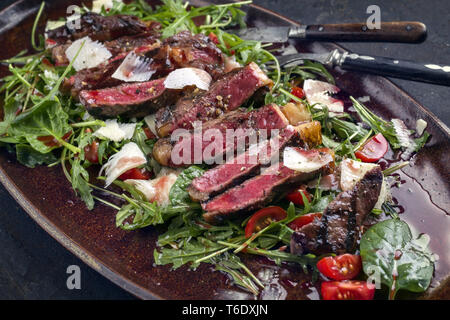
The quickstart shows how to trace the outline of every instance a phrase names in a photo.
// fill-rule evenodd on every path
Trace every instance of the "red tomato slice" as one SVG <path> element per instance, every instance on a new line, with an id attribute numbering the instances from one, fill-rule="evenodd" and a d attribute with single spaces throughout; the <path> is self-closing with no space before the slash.
<path id="1" fill-rule="evenodd" d="M 85 159 L 92 163 L 98 163 L 99 161 L 98 152 L 99 142 L 97 141 L 93 141 L 92 143 L 84 148 Z"/>
<path id="2" fill-rule="evenodd" d="M 310 213 L 305 215 L 304 215 L 297 218 L 288 224 L 288 227 L 295 231 L 299 230 L 302 227 L 312 222 L 315 218 L 319 219 L 322 217 L 322 213 Z"/>
<path id="3" fill-rule="evenodd" d="M 349 281 L 338 281 L 322 282 L 321 287 L 321 292 L 323 300 L 372 300 L 374 296 L 375 290 L 375 285 L 371 284 L 361 281 L 347 280 Z"/>
<path id="4" fill-rule="evenodd" d="M 151 172 L 148 171 L 144 168 L 141 169 L 137 168 L 132 168 L 125 172 L 121 175 L 119 177 L 120 180 L 126 180 L 130 179 L 137 180 L 147 180 L 151 178 Z"/>
<path id="5" fill-rule="evenodd" d="M 356 157 L 364 162 L 376 162 L 384 156 L 388 150 L 388 142 L 381 133 L 379 133 L 373 137 L 366 142 L 359 150 L 354 153 Z"/>
<path id="6" fill-rule="evenodd" d="M 287 215 L 286 211 L 280 207 L 276 206 L 271 206 L 258 211 L 251 217 L 247 223 L 245 230 L 245 237 L 250 238 L 254 232 L 257 232 L 266 227 L 275 221 L 279 221 L 285 219 Z"/>
<path id="7" fill-rule="evenodd" d="M 306 191 L 306 187 L 305 186 L 301 186 L 300 188 L 288 194 L 286 197 L 287 200 L 294 203 L 296 205 L 304 205 L 303 196 L 302 198 L 302 193 L 305 195 L 309 202 L 310 200 L 311 202 L 312 197 L 310 193 Z"/>
<path id="8" fill-rule="evenodd" d="M 326 257 L 321 259 L 317 264 L 317 268 L 322 274 L 328 278 L 335 280 L 349 280 L 354 278 L 361 272 L 362 264 L 361 257 L 358 255 L 346 254 L 333 257 Z"/>
<path id="9" fill-rule="evenodd" d="M 305 93 L 303 89 L 299 87 L 293 87 L 291 90 L 291 94 L 295 96 L 300 99 L 303 99 L 305 97 Z"/>

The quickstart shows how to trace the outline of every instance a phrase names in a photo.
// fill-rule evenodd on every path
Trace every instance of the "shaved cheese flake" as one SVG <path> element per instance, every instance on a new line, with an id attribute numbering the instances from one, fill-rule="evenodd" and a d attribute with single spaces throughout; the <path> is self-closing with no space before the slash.
<path id="1" fill-rule="evenodd" d="M 125 183 L 131 184 L 138 190 L 143 193 L 149 202 L 155 202 L 161 206 L 167 206 L 169 203 L 169 196 L 170 190 L 173 185 L 177 179 L 177 175 L 173 173 L 169 173 L 169 174 L 161 176 L 152 180 L 132 180 L 134 179 L 125 180 Z"/>
<path id="2" fill-rule="evenodd" d="M 235 54 L 231 56 L 225 56 L 224 61 L 225 63 L 224 68 L 224 72 L 227 73 L 237 68 L 241 68 L 243 66 L 238 62 L 236 60 Z"/>
<path id="3" fill-rule="evenodd" d="M 427 122 L 426 121 L 422 119 L 418 119 L 416 122 L 416 132 L 419 137 L 423 134 L 427 126 Z"/>
<path id="4" fill-rule="evenodd" d="M 416 143 L 415 142 L 411 137 L 411 133 L 409 129 L 408 129 L 403 121 L 399 119 L 392 119 L 391 122 L 392 123 L 398 140 L 400 145 L 404 148 L 404 152 L 402 153 L 401 158 L 404 160 L 408 159 L 414 151 L 416 147 Z"/>
<path id="5" fill-rule="evenodd" d="M 128 170 L 134 168 L 138 167 L 146 163 L 147 160 L 144 154 L 137 145 L 136 143 L 131 142 L 124 145 L 120 151 L 109 158 L 107 163 L 101 168 L 99 175 L 101 175 L 103 171 L 105 171 L 106 179 L 106 187 L 108 186 L 122 174 Z"/>
<path id="6" fill-rule="evenodd" d="M 386 178 L 383 178 L 382 186 L 381 187 L 380 194 L 378 198 L 377 202 L 374 207 L 376 209 L 381 209 L 383 203 L 391 199 L 391 195 L 389 186 L 386 181 Z"/>
<path id="7" fill-rule="evenodd" d="M 109 11 L 112 7 L 113 9 L 114 2 L 117 2 L 122 3 L 122 0 L 94 0 L 92 4 L 92 12 L 97 13 L 101 13 L 102 6 L 103 7 L 104 7 L 106 11 Z"/>
<path id="8" fill-rule="evenodd" d="M 360 162 L 350 159 L 346 159 L 341 162 L 341 169 L 340 186 L 341 190 L 345 191 L 350 190 L 362 179 L 367 172 L 378 166 L 377 164 Z"/>
<path id="9" fill-rule="evenodd" d="M 328 163 L 333 161 L 333 158 L 331 154 L 314 150 L 303 150 L 298 148 L 290 147 L 286 147 L 283 154 L 283 162 L 284 166 L 296 171 L 307 173 L 315 171 L 321 168 Z"/>
<path id="10" fill-rule="evenodd" d="M 92 41 L 89 37 L 85 37 L 75 41 L 67 48 L 65 52 L 66 56 L 71 63 L 81 46 L 84 42 L 84 44 L 79 54 L 73 64 L 74 69 L 77 71 L 88 68 L 92 68 L 97 66 L 107 61 L 112 55 L 106 47 L 101 43 L 97 41 Z"/>
<path id="11" fill-rule="evenodd" d="M 93 135 L 103 139 L 106 139 L 118 142 L 127 139 L 131 139 L 134 133 L 136 127 L 136 123 L 118 123 L 116 118 L 112 120 L 105 120 L 106 127 L 102 127 L 95 131 Z"/>
<path id="12" fill-rule="evenodd" d="M 111 77 L 117 79 L 127 82 L 141 82 L 148 81 L 151 77 L 156 71 L 155 70 L 151 70 L 150 66 L 152 59 L 150 59 L 136 55 L 132 50 L 125 58 L 121 64 L 117 69 Z"/>
<path id="13" fill-rule="evenodd" d="M 156 128 L 156 123 L 155 114 L 152 114 L 145 117 L 144 120 L 152 133 L 157 137 L 158 137 L 157 131 Z"/>
<path id="14" fill-rule="evenodd" d="M 164 87 L 171 89 L 182 89 L 188 86 L 195 86 L 202 90 L 209 90 L 209 86 L 212 80 L 211 76 L 205 71 L 201 69 L 195 68 L 181 68 L 173 71 L 167 76 L 164 82 Z"/>
<path id="15" fill-rule="evenodd" d="M 340 90 L 339 88 L 331 84 L 322 81 L 307 79 L 304 83 L 303 89 L 304 89 L 307 100 L 310 105 L 315 105 L 314 108 L 318 109 L 322 109 L 324 104 L 330 112 L 339 113 L 344 112 L 344 105 L 342 101 L 332 97 L 331 94 L 337 94 Z"/>

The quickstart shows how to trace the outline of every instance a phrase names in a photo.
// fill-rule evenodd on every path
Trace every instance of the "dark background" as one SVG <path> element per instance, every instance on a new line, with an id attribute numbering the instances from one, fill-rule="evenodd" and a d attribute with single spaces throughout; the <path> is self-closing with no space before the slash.
<path id="1" fill-rule="evenodd" d="M 37 225 L 15 202 L 4 188 L 0 185 L 0 299 L 132 299 L 132 296 L 87 266 L 64 248 Z M 369 0 L 279 0 L 275 1 L 263 0 L 253 0 L 254 3 L 278 12 L 305 24 L 315 24 L 353 22 L 358 22 L 367 20 L 366 8 L 372 4 L 377 4 L 381 9 L 381 21 L 408 20 L 416 20 L 424 22 L 428 29 L 428 37 L 425 43 L 417 45 L 406 44 L 358 43 L 342 43 L 345 48 L 358 53 L 385 56 L 439 64 L 450 64 L 450 2 L 446 0 Z M 393 79 L 395 83 L 409 93 L 416 100 L 434 113 L 446 124 L 450 125 L 450 89 L 447 87 Z M 78 265 L 81 269 L 81 290 L 68 290 L 66 286 L 66 268 L 71 265 Z M 0 0 L 0 9 L 4 8 L 15 1 L 9 0 Z"/>

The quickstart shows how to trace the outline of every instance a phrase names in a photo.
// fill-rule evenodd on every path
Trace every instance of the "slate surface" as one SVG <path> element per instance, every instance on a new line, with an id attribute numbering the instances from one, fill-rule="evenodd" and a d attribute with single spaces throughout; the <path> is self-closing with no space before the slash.
<path id="1" fill-rule="evenodd" d="M 130 299 L 134 297 L 118 287 L 89 267 L 65 249 L 37 225 L 15 202 L 6 190 L 0 185 L 0 299 Z M 402 44 L 392 44 L 346 43 L 342 44 L 345 48 L 358 53 L 393 57 L 450 65 L 450 2 L 443 0 L 430 0 L 426 1 L 414 0 L 407 1 L 395 0 L 342 0 L 338 1 L 334 0 L 254 0 L 254 3 L 281 13 L 305 24 L 313 24 L 366 21 L 366 7 L 374 3 L 381 7 L 381 17 L 383 21 L 404 20 L 420 20 L 428 26 L 428 38 L 426 42 L 418 45 Z M 445 123 L 450 126 L 450 88 L 446 87 L 394 79 L 395 83 L 406 91 L 414 98 L 429 109 Z M 67 268 L 71 265 L 78 265 L 81 270 L 81 290 L 70 290 L 66 288 Z M 0 10 L 15 1 L 1 0 Z"/>

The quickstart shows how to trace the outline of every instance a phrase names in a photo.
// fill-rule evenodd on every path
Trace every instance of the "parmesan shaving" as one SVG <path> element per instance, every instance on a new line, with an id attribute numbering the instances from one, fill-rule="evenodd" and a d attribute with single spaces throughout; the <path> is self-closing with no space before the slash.
<path id="1" fill-rule="evenodd" d="M 67 48 L 65 52 L 66 56 L 70 62 L 74 61 L 73 62 L 73 66 L 76 71 L 79 71 L 83 69 L 95 67 L 107 61 L 112 55 L 106 47 L 101 43 L 97 41 L 92 41 L 89 37 L 85 37 L 75 41 Z M 79 49 L 84 42 L 84 44 L 79 54 L 75 60 L 73 61 Z"/>
<path id="2" fill-rule="evenodd" d="M 136 143 L 130 142 L 125 144 L 119 152 L 113 155 L 109 158 L 107 162 L 101 169 L 99 175 L 102 175 L 102 172 L 105 171 L 106 179 L 105 187 L 108 186 L 122 174 L 128 170 L 134 168 L 138 167 L 146 163 L 147 160 L 144 154 L 137 145 Z"/>
<path id="3" fill-rule="evenodd" d="M 151 77 L 156 71 L 150 69 L 150 64 L 153 59 L 149 59 L 139 56 L 137 56 L 134 52 L 130 52 L 126 57 L 121 64 L 117 69 L 111 77 L 117 79 L 127 82 L 141 82 L 148 81 Z"/>
<path id="4" fill-rule="evenodd" d="M 106 126 L 102 127 L 95 131 L 93 135 L 100 138 L 118 142 L 127 139 L 131 139 L 134 133 L 136 127 L 136 123 L 118 123 L 116 118 L 113 120 L 106 120 L 105 122 Z"/>
<path id="5" fill-rule="evenodd" d="M 329 94 L 337 94 L 340 90 L 338 87 L 322 81 L 307 79 L 309 80 L 305 80 L 303 88 L 304 89 L 307 100 L 310 105 L 314 105 L 314 109 L 322 109 L 324 104 L 330 112 L 336 113 L 340 113 L 344 112 L 344 106 L 342 101 L 334 98 Z"/>
<path id="6" fill-rule="evenodd" d="M 283 153 L 283 164 L 288 168 L 297 171 L 307 173 L 315 171 L 321 168 L 326 164 L 333 161 L 333 157 L 328 153 L 324 153 L 314 152 L 314 150 L 310 150 L 304 151 L 297 148 L 286 147 Z"/>
<path id="7" fill-rule="evenodd" d="M 209 86 L 212 80 L 211 76 L 205 71 L 197 68 L 181 68 L 173 71 L 167 76 L 164 82 L 164 86 L 169 89 L 182 89 L 188 86 L 195 86 L 200 89 L 205 91 L 209 90 Z"/>

